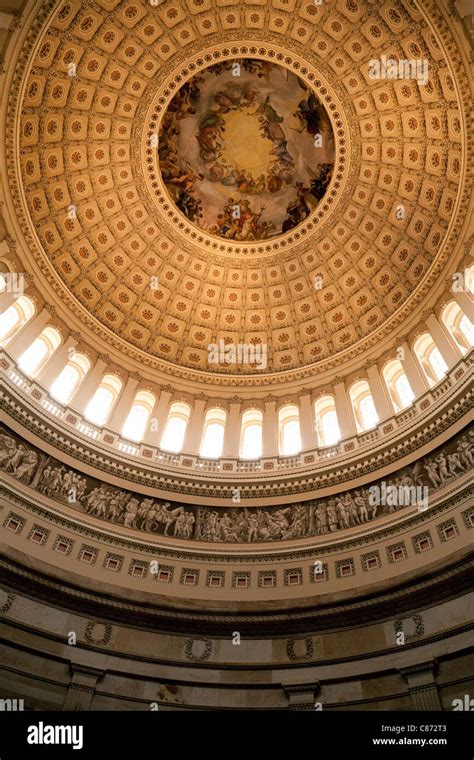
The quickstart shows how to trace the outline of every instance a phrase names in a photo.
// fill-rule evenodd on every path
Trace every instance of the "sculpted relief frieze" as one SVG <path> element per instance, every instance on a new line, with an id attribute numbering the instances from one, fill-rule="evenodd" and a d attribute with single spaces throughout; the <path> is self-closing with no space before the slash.
<path id="1" fill-rule="evenodd" d="M 135 531 L 203 542 L 250 543 L 284 541 L 335 533 L 345 529 L 370 523 L 379 518 L 415 506 L 421 511 L 426 510 L 434 492 L 472 469 L 474 462 L 474 430 L 458 435 L 426 457 L 399 470 L 385 480 L 378 480 L 369 486 L 348 490 L 327 498 L 267 508 L 237 506 L 232 501 L 228 508 L 185 504 L 141 496 L 131 491 L 111 486 L 67 466 L 37 449 L 6 428 L 0 430 L 0 466 L 4 472 L 33 489 L 39 494 L 51 498 L 80 512 Z"/>

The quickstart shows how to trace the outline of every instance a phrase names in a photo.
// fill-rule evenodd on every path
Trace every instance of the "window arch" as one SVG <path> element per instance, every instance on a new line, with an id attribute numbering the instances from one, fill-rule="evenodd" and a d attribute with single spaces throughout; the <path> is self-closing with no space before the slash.
<path id="1" fill-rule="evenodd" d="M 369 384 L 366 380 L 361 380 L 356 382 L 350 387 L 349 392 L 356 422 L 356 425 L 359 433 L 374 427 L 379 421 Z"/>
<path id="2" fill-rule="evenodd" d="M 4 345 L 32 318 L 35 312 L 35 307 L 33 301 L 26 296 L 20 296 L 17 300 L 4 311 L 0 316 L 0 342 Z"/>
<path id="3" fill-rule="evenodd" d="M 459 327 L 462 333 L 470 345 L 470 347 L 474 345 L 474 326 L 470 320 L 467 315 L 463 314 L 459 322 Z"/>
<path id="4" fill-rule="evenodd" d="M 413 402 L 415 396 L 402 365 L 400 361 L 394 359 L 385 365 L 382 372 L 392 401 L 396 412 L 398 412 L 407 407 Z"/>
<path id="5" fill-rule="evenodd" d="M 461 351 L 464 355 L 474 344 L 474 326 L 458 304 L 454 301 L 445 306 L 441 314 L 441 319 L 455 340 Z"/>
<path id="6" fill-rule="evenodd" d="M 189 405 L 183 402 L 176 402 L 171 405 L 160 444 L 160 448 L 167 451 L 178 453 L 182 448 L 191 409 Z"/>
<path id="7" fill-rule="evenodd" d="M 73 356 L 53 382 L 50 387 L 50 393 L 55 399 L 64 404 L 68 403 L 76 392 L 90 368 L 91 364 L 88 358 L 84 355 L 78 353 Z"/>
<path id="8" fill-rule="evenodd" d="M 35 377 L 59 346 L 61 342 L 61 336 L 58 330 L 52 327 L 45 327 L 41 333 L 22 354 L 18 361 L 18 365 L 23 372 L 31 377 Z"/>
<path id="9" fill-rule="evenodd" d="M 334 398 L 330 395 L 325 395 L 315 401 L 314 408 L 316 425 L 316 429 L 318 440 L 321 446 L 329 446 L 338 442 L 341 437 Z"/>
<path id="10" fill-rule="evenodd" d="M 465 284 L 470 293 L 474 294 L 474 264 L 470 265 L 472 266 L 466 268 L 465 273 Z"/>
<path id="11" fill-rule="evenodd" d="M 205 418 L 200 450 L 200 456 L 211 458 L 219 458 L 222 453 L 226 420 L 226 412 L 220 408 L 214 408 L 207 411 Z"/>
<path id="12" fill-rule="evenodd" d="M 120 393 L 123 385 L 121 380 L 115 375 L 109 374 L 104 376 L 100 384 L 87 406 L 84 416 L 91 422 L 100 426 L 105 424 Z"/>
<path id="13" fill-rule="evenodd" d="M 240 451 L 240 457 L 243 459 L 259 459 L 262 455 L 263 421 L 263 412 L 257 409 L 248 409 L 242 414 L 241 428 Z"/>
<path id="14" fill-rule="evenodd" d="M 429 333 L 423 333 L 415 342 L 413 347 L 414 351 L 431 386 L 435 385 L 439 381 L 444 377 L 448 369 L 447 365 Z"/>
<path id="15" fill-rule="evenodd" d="M 301 451 L 301 437 L 300 426 L 299 409 L 296 405 L 291 404 L 281 407 L 278 413 L 279 443 L 279 450 L 281 455 L 286 456 L 297 454 Z"/>
<path id="16" fill-rule="evenodd" d="M 138 442 L 142 440 L 147 429 L 152 412 L 156 402 L 156 397 L 150 391 L 142 390 L 136 394 L 129 412 L 121 432 L 122 436 L 131 440 Z"/>

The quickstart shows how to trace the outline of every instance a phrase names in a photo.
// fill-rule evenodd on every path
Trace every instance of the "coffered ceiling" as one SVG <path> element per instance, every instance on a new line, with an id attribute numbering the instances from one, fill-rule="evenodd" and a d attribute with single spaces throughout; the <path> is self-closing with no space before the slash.
<path id="1" fill-rule="evenodd" d="M 259 373 L 258 367 L 208 363 L 208 345 L 219 341 L 268 346 L 268 370 L 276 373 L 333 362 L 362 353 L 398 328 L 436 284 L 451 253 L 466 212 L 464 106 L 467 91 L 465 73 L 437 9 L 429 3 L 357 0 L 317 3 L 307 0 L 261 0 L 239 4 L 230 0 L 167 0 L 156 4 L 142 0 L 68 1 L 44 5 L 34 16 L 21 48 L 7 106 L 10 117 L 19 111 L 18 131 L 7 118 L 7 180 L 20 230 L 31 257 L 77 324 L 89 325 L 103 343 L 118 346 L 133 359 L 172 372 L 177 367 L 214 374 Z M 149 144 L 175 94 L 188 80 L 217 62 L 244 58 L 272 62 L 299 77 L 324 105 L 334 136 L 334 165 L 327 193 L 296 228 L 258 240 L 224 239 L 188 219 L 175 205 L 161 176 L 157 151 Z M 371 61 L 382 57 L 427 62 L 427 84 L 413 80 L 371 77 Z"/>

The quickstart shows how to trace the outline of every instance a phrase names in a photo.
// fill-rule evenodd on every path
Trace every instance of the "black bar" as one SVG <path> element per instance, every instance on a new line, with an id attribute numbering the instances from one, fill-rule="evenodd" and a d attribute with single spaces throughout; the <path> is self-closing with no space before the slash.
<path id="1" fill-rule="evenodd" d="M 411 712 L 273 711 L 159 711 L 153 712 L 51 712 L 33 711 L 0 713 L 0 760 L 19 760 L 24 757 L 95 758 L 136 760 L 137 756 L 156 758 L 173 755 L 179 760 L 202 755 L 223 758 L 234 756 L 247 760 L 247 754 L 261 751 L 263 760 L 281 756 L 283 751 L 289 750 L 291 758 L 307 757 L 315 760 L 327 752 L 327 760 L 338 760 L 346 753 L 349 760 L 365 757 L 384 758 L 448 758 L 452 760 L 473 760 L 473 721 L 470 712 Z M 77 745 L 45 743 L 51 738 L 69 740 Z M 28 737 L 32 740 L 43 738 L 43 744 L 28 743 Z M 67 727 L 63 735 L 54 730 L 59 726 Z"/>

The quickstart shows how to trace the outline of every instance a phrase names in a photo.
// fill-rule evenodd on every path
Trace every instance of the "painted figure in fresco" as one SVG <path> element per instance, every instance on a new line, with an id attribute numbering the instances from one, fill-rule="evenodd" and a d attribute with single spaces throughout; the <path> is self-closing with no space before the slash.
<path id="1" fill-rule="evenodd" d="M 336 498 L 335 507 L 338 520 L 338 525 L 340 529 L 349 528 L 350 526 L 349 517 L 344 503 L 341 498 Z"/>
<path id="2" fill-rule="evenodd" d="M 170 511 L 169 508 L 171 506 L 169 502 L 166 502 L 160 505 L 159 505 L 156 517 L 157 521 L 165 525 L 164 535 L 168 535 L 168 529 L 184 511 L 184 507 L 179 507 L 176 509 Z"/>
<path id="3" fill-rule="evenodd" d="M 459 470 L 463 471 L 463 467 L 461 461 L 460 454 L 455 452 L 456 453 L 449 453 L 447 456 L 447 463 L 449 474 L 450 476 L 455 477 L 457 473 L 455 471 Z"/>
<path id="4" fill-rule="evenodd" d="M 334 500 L 330 500 L 326 508 L 327 515 L 327 519 L 330 532 L 335 532 L 338 528 L 338 523 L 336 509 Z"/>
<path id="5" fill-rule="evenodd" d="M 457 450 L 460 455 L 460 459 L 464 466 L 467 468 L 474 466 L 474 447 L 473 440 L 474 434 L 472 430 L 470 434 L 470 439 L 466 436 L 462 437 L 457 446 Z"/>
<path id="6" fill-rule="evenodd" d="M 215 229 L 220 236 L 230 239 L 246 241 L 260 239 L 268 235 L 272 229 L 271 223 L 261 221 L 261 217 L 266 206 L 261 204 L 259 212 L 253 211 L 247 198 L 236 203 L 233 198 L 229 198 L 227 203 L 224 207 L 223 211 L 218 217 Z"/>
<path id="7" fill-rule="evenodd" d="M 312 135 L 320 134 L 322 105 L 316 96 L 312 92 L 307 99 L 304 99 L 299 102 L 297 110 L 293 115 L 299 120 L 301 128 L 296 131 L 303 132 L 307 132 Z"/>
<path id="8" fill-rule="evenodd" d="M 154 504 L 153 500 L 147 500 L 147 505 L 145 515 L 142 521 L 141 528 L 143 530 L 151 532 L 156 530 L 158 522 L 160 522 L 161 509 L 159 504 Z"/>
<path id="9" fill-rule="evenodd" d="M 360 490 L 356 490 L 355 493 L 354 502 L 356 506 L 359 519 L 360 523 L 368 522 L 369 518 L 367 508 L 366 500 L 364 499 Z"/>
<path id="10" fill-rule="evenodd" d="M 290 150 L 283 126 L 284 118 L 276 109 L 271 101 L 272 96 L 268 92 L 262 93 L 247 81 L 236 80 L 228 81 L 213 94 L 210 108 L 199 120 L 198 129 L 195 135 L 199 146 L 199 156 L 202 162 L 209 165 L 204 171 L 206 180 L 227 187 L 233 187 L 243 195 L 261 195 L 268 192 L 274 195 L 293 181 L 295 162 Z M 202 220 L 204 213 L 199 187 L 204 178 L 202 174 L 192 170 L 179 156 L 178 142 L 180 131 L 179 122 L 195 114 L 203 78 L 195 77 L 175 95 L 162 121 L 158 151 L 162 176 L 172 199 L 183 214 L 192 221 Z M 239 166 L 228 164 L 223 151 L 225 136 L 225 115 L 238 110 L 243 111 L 247 116 L 257 118 L 262 135 L 273 143 L 270 153 L 271 157 L 266 173 L 255 175 Z M 215 225 L 205 225 L 209 232 L 228 239 L 246 241 L 264 239 L 278 232 L 278 227 L 272 219 L 262 219 L 263 209 L 238 222 L 230 219 L 224 210 L 219 214 Z M 272 65 L 265 62 L 243 59 L 240 63 L 244 70 L 269 81 Z M 298 198 L 283 231 L 290 229 L 305 218 L 311 208 L 303 205 Z M 217 76 L 232 68 L 236 61 L 213 65 L 207 70 Z M 301 105 L 300 111 L 309 114 L 307 120 L 311 118 L 313 102 L 308 98 L 309 106 Z M 247 198 L 238 200 L 244 205 Z"/>
<path id="11" fill-rule="evenodd" d="M 0 436 L 0 467 L 5 468 L 10 459 L 15 455 L 17 447 L 16 441 L 10 436 L 2 433 Z"/>
<path id="12" fill-rule="evenodd" d="M 283 223 L 281 231 L 286 232 L 294 228 L 304 220 L 318 204 L 324 195 L 330 182 L 332 171 L 332 165 L 327 163 L 318 165 L 316 173 L 309 169 L 307 170 L 314 176 L 309 186 L 305 186 L 302 182 L 297 181 L 295 185 L 296 191 L 296 199 L 289 204 L 287 208 L 287 212 L 288 216 Z"/>
<path id="13" fill-rule="evenodd" d="M 150 513 L 151 513 L 154 501 L 152 498 L 147 498 L 142 500 L 139 506 L 135 520 L 135 526 L 139 528 L 143 528 L 146 521 L 150 519 Z"/>
<path id="14" fill-rule="evenodd" d="M 437 463 L 431 460 L 427 460 L 424 466 L 431 484 L 436 488 L 443 484 L 440 477 L 439 478 Z"/>
<path id="15" fill-rule="evenodd" d="M 435 459 L 438 465 L 438 470 L 440 479 L 443 484 L 449 479 L 449 476 L 447 466 L 447 461 L 445 456 L 442 451 Z"/>
<path id="16" fill-rule="evenodd" d="M 173 99 L 168 107 L 168 113 L 174 113 L 179 120 L 183 119 L 189 114 L 195 114 L 196 112 L 195 104 L 198 99 L 200 94 L 199 85 L 203 80 L 200 76 L 195 76 L 188 82 L 183 85 Z"/>
<path id="17" fill-rule="evenodd" d="M 23 444 L 19 444 L 18 446 L 11 456 L 7 461 L 5 467 L 6 472 L 16 474 L 17 469 L 22 462 L 26 452 L 26 448 Z"/>
<path id="18" fill-rule="evenodd" d="M 107 519 L 115 523 L 121 514 L 121 507 L 120 492 L 116 491 L 110 498 L 108 502 L 107 509 Z"/>
<path id="19" fill-rule="evenodd" d="M 123 522 L 124 526 L 129 527 L 133 526 L 138 512 L 139 504 L 139 500 L 133 497 L 128 500 L 125 506 L 125 512 L 123 518 Z"/>
<path id="20" fill-rule="evenodd" d="M 258 538 L 258 523 L 257 516 L 253 513 L 247 513 L 248 530 L 247 537 L 248 542 L 256 541 Z"/>
<path id="21" fill-rule="evenodd" d="M 16 468 L 15 477 L 20 481 L 28 483 L 30 482 L 35 472 L 39 461 L 39 457 L 37 453 L 33 451 L 27 451 L 24 456 L 21 464 Z"/>

